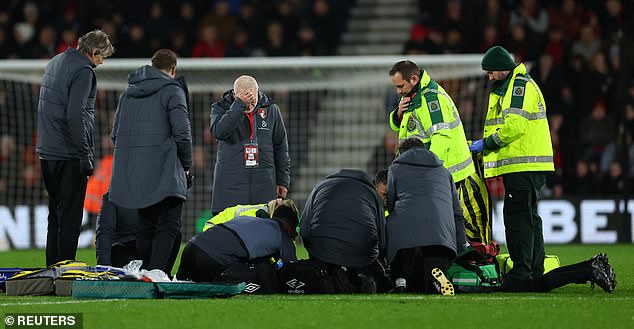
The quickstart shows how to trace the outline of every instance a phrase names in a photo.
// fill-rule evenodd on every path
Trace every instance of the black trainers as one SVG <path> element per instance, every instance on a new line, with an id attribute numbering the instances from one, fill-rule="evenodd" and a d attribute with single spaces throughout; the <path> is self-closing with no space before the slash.
<path id="1" fill-rule="evenodd" d="M 591 272 L 592 270 L 591 279 L 591 284 L 593 289 L 595 283 L 602 288 L 606 292 L 611 293 L 614 289 L 615 285 L 613 280 L 607 274 L 600 262 L 593 262 L 591 265 Z"/>
<path id="2" fill-rule="evenodd" d="M 615 273 L 608 261 L 608 256 L 604 253 L 600 253 L 591 258 L 591 262 L 593 266 L 597 266 L 601 267 L 606 274 L 608 278 L 611 285 L 611 290 L 614 290 L 615 286 L 616 286 Z"/>
<path id="3" fill-rule="evenodd" d="M 450 296 L 454 295 L 454 289 L 453 285 L 449 279 L 445 276 L 441 269 L 437 268 L 433 268 L 431 272 L 435 280 L 433 283 L 439 293 L 445 296 Z"/>
<path id="4" fill-rule="evenodd" d="M 375 280 L 371 277 L 361 273 L 357 275 L 360 281 L 359 290 L 360 294 L 361 293 L 375 294 L 377 291 L 377 286 Z"/>

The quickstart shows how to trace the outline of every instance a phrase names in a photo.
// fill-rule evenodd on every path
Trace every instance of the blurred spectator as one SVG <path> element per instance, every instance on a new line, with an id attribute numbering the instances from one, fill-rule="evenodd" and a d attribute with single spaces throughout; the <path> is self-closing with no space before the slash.
<path id="1" fill-rule="evenodd" d="M 527 57 L 524 57 L 525 60 L 534 60 L 538 49 L 541 49 L 543 39 L 549 23 L 548 14 L 544 8 L 535 0 L 521 0 L 521 2 L 511 11 L 509 23 L 510 26 L 514 26 L 521 25 L 525 31 L 528 50 Z"/>
<path id="2" fill-rule="evenodd" d="M 293 0 L 280 0 L 276 2 L 276 10 L 271 19 L 275 21 L 281 25 L 283 33 L 283 39 L 285 44 L 292 45 L 296 44 L 298 40 L 297 32 L 300 26 L 300 21 L 295 10 L 295 5 Z M 323 0 L 316 0 L 315 3 L 324 2 L 326 7 L 329 5 Z M 331 27 L 334 26 L 332 20 L 327 25 Z M 325 28 L 323 27 L 317 27 L 313 24 L 313 28 Z M 317 31 L 317 37 L 320 38 L 319 31 Z M 309 20 L 314 20 L 314 18 L 310 16 Z"/>
<path id="3" fill-rule="evenodd" d="M 312 7 L 312 13 L 309 17 L 310 24 L 315 33 L 315 41 L 318 51 L 315 55 L 335 55 L 337 46 L 338 46 L 340 35 L 336 25 L 332 23 L 334 19 L 334 16 L 331 10 L 330 4 L 325 0 L 315 0 Z M 285 29 L 289 27 L 285 25 Z"/>
<path id="4" fill-rule="evenodd" d="M 602 193 L 602 195 L 609 196 L 613 196 L 622 193 L 625 183 L 623 172 L 621 165 L 618 161 L 615 161 L 610 164 L 608 172 L 602 178 L 600 182 L 600 190 Z"/>
<path id="5" fill-rule="evenodd" d="M 569 180 L 565 186 L 565 191 L 567 195 L 588 196 L 595 195 L 597 181 L 593 172 L 591 172 L 589 163 L 584 160 L 578 160 L 576 166 L 575 179 Z"/>
<path id="6" fill-rule="evenodd" d="M 492 24 L 487 24 L 484 28 L 481 39 L 482 39 L 480 44 L 478 47 L 478 51 L 483 52 L 496 45 L 500 44 L 500 41 L 498 29 Z"/>
<path id="7" fill-rule="evenodd" d="M 0 28 L 0 59 L 4 59 L 9 58 L 11 54 L 10 50 L 12 46 L 9 39 L 5 29 L 4 28 Z"/>
<path id="8" fill-rule="evenodd" d="M 508 49 L 507 49 L 514 57 L 516 63 L 524 62 L 528 57 L 529 51 L 526 39 L 527 38 L 525 29 L 523 25 L 518 24 L 511 27 L 510 38 L 507 43 Z"/>
<path id="9" fill-rule="evenodd" d="M 203 17 L 200 23 L 203 29 L 210 25 L 215 27 L 218 40 L 224 44 L 227 44 L 232 38 L 236 23 L 235 17 L 231 15 L 229 2 L 226 0 L 217 0 L 213 8 L 213 11 Z M 205 56 L 208 57 L 218 57 L 216 56 Z M 200 55 L 195 57 L 201 57 Z"/>
<path id="10" fill-rule="evenodd" d="M 404 46 L 403 53 L 406 54 L 436 54 L 441 52 L 441 48 L 434 43 L 429 40 L 429 30 L 421 24 L 415 24 L 410 31 L 410 37 Z"/>
<path id="11" fill-rule="evenodd" d="M 302 23 L 300 28 L 298 32 L 298 38 L 299 38 L 298 42 L 299 52 L 301 56 L 323 55 L 320 49 L 316 49 L 315 40 L 315 32 L 310 25 L 306 23 Z"/>
<path id="12" fill-rule="evenodd" d="M 180 4 L 179 11 L 179 15 L 175 22 L 176 30 L 180 31 L 185 34 L 185 44 L 181 45 L 181 49 L 183 46 L 187 47 L 193 45 L 196 39 L 196 32 L 198 25 L 198 20 L 196 16 L 195 9 L 191 2 L 186 1 Z M 183 53 L 185 52 L 180 53 L 178 52 L 176 53 L 182 56 L 191 52 Z M 171 35 L 173 40 L 175 34 L 172 30 Z M 174 46 L 173 41 L 172 46 Z"/>
<path id="13" fill-rule="evenodd" d="M 148 20 L 144 23 L 149 39 L 150 44 L 153 50 L 163 48 L 167 43 L 170 38 L 170 32 L 173 28 L 175 22 L 169 17 L 165 15 L 163 5 L 159 2 L 155 2 L 151 5 Z"/>
<path id="14" fill-rule="evenodd" d="M 249 36 L 247 32 L 239 27 L 235 29 L 233 37 L 231 42 L 228 47 L 225 55 L 228 57 L 247 57 L 251 56 L 254 49 L 250 43 Z"/>
<path id="15" fill-rule="evenodd" d="M 225 47 L 223 43 L 218 39 L 217 34 L 217 30 L 215 26 L 211 25 L 207 25 L 202 28 L 200 32 L 200 37 L 198 42 L 194 46 L 192 53 L 192 57 L 223 57 L 225 54 Z"/>
<path id="16" fill-rule="evenodd" d="M 146 35 L 145 28 L 140 24 L 133 24 L 130 28 L 128 37 L 122 41 L 120 46 L 117 47 L 117 57 L 126 58 L 148 58 L 152 56 L 153 51 Z"/>
<path id="17" fill-rule="evenodd" d="M 40 58 L 47 59 L 52 57 L 57 54 L 56 49 L 57 47 L 56 32 L 52 26 L 44 26 L 40 31 L 37 40 L 34 39 L 25 45 L 22 52 L 23 56 L 27 58 Z"/>
<path id="18" fill-rule="evenodd" d="M 56 53 L 60 53 L 64 51 L 69 47 L 76 48 L 77 46 L 77 41 L 78 39 L 77 34 L 75 30 L 71 28 L 66 28 L 62 31 L 61 35 L 61 39 L 56 48 Z"/>
<path id="19" fill-rule="evenodd" d="M 256 8 L 252 1 L 247 0 L 242 3 L 239 10 L 239 13 L 236 19 L 237 22 L 236 25 L 241 27 L 247 34 L 252 44 L 256 46 L 259 46 L 264 43 L 264 38 L 262 32 L 264 28 L 264 24 L 263 19 L 261 15 L 256 14 Z"/>
<path id="20" fill-rule="evenodd" d="M 569 62 L 570 46 L 569 42 L 565 39 L 563 31 L 559 26 L 552 26 L 548 31 L 547 39 L 544 51 L 549 54 L 552 58 L 553 63 L 556 67 Z"/>
<path id="21" fill-rule="evenodd" d="M 496 30 L 499 38 L 504 39 L 508 33 L 509 23 L 509 15 L 507 10 L 502 10 L 500 0 L 485 0 L 485 12 L 481 15 L 475 15 L 478 19 L 477 27 L 492 26 Z M 486 51 L 486 47 L 482 52 Z"/>
<path id="22" fill-rule="evenodd" d="M 574 40 L 578 38 L 582 25 L 588 21 L 589 14 L 584 10 L 582 5 L 575 0 L 562 0 L 559 7 L 553 7 L 549 15 L 551 25 L 561 27 L 566 37 L 570 40 Z"/>
<path id="23" fill-rule="evenodd" d="M 572 55 L 579 55 L 588 63 L 591 61 L 592 57 L 599 51 L 600 47 L 600 41 L 593 28 L 591 25 L 583 25 L 580 31 L 580 38 L 572 44 Z"/>
<path id="24" fill-rule="evenodd" d="M 561 91 L 564 85 L 564 80 L 563 73 L 559 67 L 554 65 L 552 56 L 548 53 L 542 53 L 539 57 L 538 62 L 530 72 L 530 75 L 540 87 L 548 109 L 553 109 L 556 111 L 552 112 L 548 111 L 549 114 L 556 113 L 557 109 L 559 108 L 560 96 Z"/>
<path id="25" fill-rule="evenodd" d="M 615 123 L 613 117 L 607 114 L 606 102 L 601 98 L 594 103 L 592 110 L 591 116 L 583 119 L 579 128 L 580 134 L 579 138 L 581 150 L 584 159 L 587 159 L 593 163 L 598 163 L 602 153 L 606 145 L 615 140 Z"/>
<path id="26" fill-rule="evenodd" d="M 187 57 L 188 55 L 192 54 L 192 50 L 191 45 L 188 41 L 188 34 L 184 29 L 180 28 L 176 28 L 170 33 L 171 45 L 171 49 L 178 55 L 183 57 Z"/>
<path id="27" fill-rule="evenodd" d="M 287 42 L 284 38 L 284 27 L 278 22 L 275 21 L 268 24 L 266 31 L 266 41 L 264 49 L 266 55 L 271 57 L 284 56 L 291 56 L 296 55 L 295 47 Z"/>
<path id="28" fill-rule="evenodd" d="M 583 116 L 587 116 L 591 108 L 600 97 L 606 102 L 606 111 L 609 112 L 614 105 L 614 98 L 615 86 L 614 73 L 609 67 L 603 52 L 597 51 L 593 56 L 588 68 L 583 74 L 579 83 L 578 97 L 580 101 L 580 111 L 577 112 Z"/>

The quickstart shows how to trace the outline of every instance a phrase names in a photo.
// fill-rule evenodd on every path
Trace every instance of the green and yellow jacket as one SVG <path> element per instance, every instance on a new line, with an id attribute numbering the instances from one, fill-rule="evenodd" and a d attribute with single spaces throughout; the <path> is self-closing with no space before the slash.
<path id="1" fill-rule="evenodd" d="M 541 91 L 533 79 L 528 75 L 524 64 L 519 64 L 509 75 L 506 80 L 500 82 L 498 86 L 490 93 L 488 109 L 484 126 L 484 174 L 486 178 L 517 172 L 540 171 L 554 171 L 553 152 L 546 112 L 546 105 Z"/>
<path id="2" fill-rule="evenodd" d="M 431 79 L 427 72 L 421 70 L 421 80 L 412 92 L 409 109 L 403 114 L 402 120 L 398 120 L 396 109 L 390 114 L 390 127 L 399 134 L 399 141 L 411 137 L 418 137 L 422 140 L 426 147 L 443 161 L 443 166 L 450 171 L 455 182 L 460 182 L 475 172 L 474 166 L 458 111 L 452 99 L 438 83 Z"/>

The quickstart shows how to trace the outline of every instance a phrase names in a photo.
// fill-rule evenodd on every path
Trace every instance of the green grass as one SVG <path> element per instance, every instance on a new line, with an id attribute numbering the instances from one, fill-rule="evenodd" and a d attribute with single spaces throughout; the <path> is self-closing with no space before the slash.
<path id="1" fill-rule="evenodd" d="M 595 329 L 634 328 L 634 245 L 568 245 L 564 246 L 547 246 L 546 253 L 558 255 L 564 265 L 584 260 L 601 251 L 607 252 L 617 275 L 618 286 L 612 294 L 604 293 L 600 288 L 590 289 L 590 285 L 569 285 L 544 294 L 510 294 L 506 293 L 462 295 L 447 297 L 409 294 L 395 295 L 251 296 L 238 296 L 226 299 L 192 300 L 75 300 L 63 297 L 10 297 L 0 294 L 0 313 L 13 312 L 82 312 L 84 317 L 84 328 L 307 328 L 499 328 L 591 328 Z M 43 266 L 44 251 L 12 251 L 0 253 L 0 267 L 21 266 Z M 77 258 L 94 264 L 94 250 L 80 250 Z"/>

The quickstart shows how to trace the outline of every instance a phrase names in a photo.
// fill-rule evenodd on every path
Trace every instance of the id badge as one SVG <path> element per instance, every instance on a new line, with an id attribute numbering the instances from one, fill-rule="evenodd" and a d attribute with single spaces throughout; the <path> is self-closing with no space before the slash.
<path id="1" fill-rule="evenodd" d="M 257 168 L 259 164 L 258 153 L 258 147 L 257 143 L 250 143 L 244 145 L 244 150 L 245 168 Z"/>

